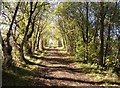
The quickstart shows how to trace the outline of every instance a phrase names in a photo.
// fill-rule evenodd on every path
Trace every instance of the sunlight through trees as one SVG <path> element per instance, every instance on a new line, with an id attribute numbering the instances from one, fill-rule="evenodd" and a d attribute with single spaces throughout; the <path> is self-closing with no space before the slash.
<path id="1" fill-rule="evenodd" d="M 15 79 L 22 74 L 21 70 L 26 72 L 24 69 L 31 71 L 34 69 L 33 72 L 40 70 L 41 72 L 38 72 L 42 78 L 42 73 L 42 72 L 46 74 L 50 73 L 46 71 L 50 71 L 52 73 L 50 68 L 66 70 L 66 72 L 62 71 L 58 74 L 56 71 L 54 75 L 57 74 L 61 76 L 61 74 L 68 74 L 68 76 L 75 75 L 77 79 L 73 79 L 65 78 L 67 79 L 59 78 L 55 78 L 60 80 L 77 81 L 78 83 L 82 83 L 79 79 L 83 79 L 76 76 L 77 73 L 80 77 L 80 73 L 84 72 L 83 78 L 90 76 L 91 80 L 93 75 L 98 75 L 98 82 L 95 83 L 96 80 L 91 82 L 87 77 L 87 81 L 82 81 L 86 83 L 93 85 L 100 85 L 105 84 L 104 80 L 108 80 L 107 83 L 118 85 L 120 85 L 119 76 L 120 78 L 120 2 L 64 2 L 60 2 L 62 1 L 56 2 L 49 1 L 47 2 L 2 2 L 0 18 L 0 62 L 2 58 L 2 63 L 3 71 L 8 77 L 10 74 L 6 72 L 12 69 L 13 73 L 17 72 L 18 68 L 20 72 L 19 75 L 15 75 Z M 53 84 L 47 84 L 46 79 L 54 79 L 54 77 L 45 77 L 45 81 L 48 86 Z M 67 70 L 71 70 L 72 68 L 72 73 L 67 73 Z M 111 74 L 113 79 L 107 79 Z M 78 68 L 74 65 L 82 66 Z M 54 67 L 58 65 L 59 69 Z M 78 73 L 75 69 L 79 69 Z M 92 71 L 94 74 L 91 76 Z M 72 74 L 74 71 L 76 74 Z M 102 77 L 106 77 L 103 80 Z M 19 78 L 20 83 L 23 78 L 20 80 Z M 39 67 L 43 67 L 43 69 Z"/>

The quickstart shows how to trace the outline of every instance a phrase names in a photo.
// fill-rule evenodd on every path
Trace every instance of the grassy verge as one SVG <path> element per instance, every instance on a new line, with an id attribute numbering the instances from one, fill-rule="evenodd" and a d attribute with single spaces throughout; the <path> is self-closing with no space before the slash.
<path id="1" fill-rule="evenodd" d="M 2 71 L 2 85 L 5 86 L 31 86 L 33 84 L 33 80 L 32 80 L 35 75 L 36 75 L 32 70 L 31 71 L 29 67 L 29 69 L 25 68 L 17 67 L 15 67 L 10 70 L 6 70 Z"/>
<path id="2" fill-rule="evenodd" d="M 99 85 L 102 86 L 120 86 L 120 85 L 114 84 L 115 83 L 115 82 L 120 83 L 120 78 L 114 73 L 113 73 L 112 69 L 106 70 L 102 69 L 102 67 L 98 67 L 97 65 L 93 64 L 94 65 L 88 64 L 84 64 L 79 62 L 75 62 L 75 65 L 79 67 L 90 79 L 90 81 L 98 82 L 102 82 L 100 81 L 107 82 Z M 111 84 L 112 82 L 113 84 Z"/>
<path id="3" fill-rule="evenodd" d="M 25 62 L 24 62 L 18 57 L 19 55 L 19 52 L 17 57 L 16 55 L 13 55 L 13 59 L 14 65 L 11 69 L 7 70 L 3 70 L 2 73 L 2 85 L 5 86 L 33 86 L 34 84 L 33 85 L 34 80 L 33 79 L 36 75 L 37 74 L 33 71 L 35 70 L 40 66 L 34 65 L 26 65 Z M 36 64 L 40 63 L 42 61 L 40 59 L 36 60 L 36 58 L 31 58 L 30 56 L 26 55 L 25 58 L 31 62 L 34 62 Z"/>

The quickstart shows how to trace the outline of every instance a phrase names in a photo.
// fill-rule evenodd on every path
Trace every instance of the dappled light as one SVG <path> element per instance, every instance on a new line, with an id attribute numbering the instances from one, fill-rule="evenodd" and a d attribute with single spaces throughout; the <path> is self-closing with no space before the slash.
<path id="1" fill-rule="evenodd" d="M 2 2 L 0 20 L 1 25 L 0 32 L 0 61 L 2 65 L 0 70 L 2 71 L 2 83 L 3 87 L 6 86 L 41 86 L 46 88 L 47 86 L 62 87 L 80 87 L 85 86 L 96 87 L 103 86 L 108 87 L 106 86 L 120 87 L 120 27 L 120 21 L 118 20 L 120 16 L 120 3 L 118 2 L 74 2 L 49 2 L 49 0 L 46 2 L 14 2 L 16 3 L 8 2 Z"/>

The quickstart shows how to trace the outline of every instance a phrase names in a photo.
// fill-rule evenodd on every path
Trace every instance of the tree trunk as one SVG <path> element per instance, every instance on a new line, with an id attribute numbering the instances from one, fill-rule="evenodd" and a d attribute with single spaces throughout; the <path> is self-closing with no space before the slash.
<path id="1" fill-rule="evenodd" d="M 27 25 L 25 31 L 23 39 L 20 46 L 21 51 L 20 49 L 21 57 L 22 58 L 20 59 L 25 60 L 23 47 L 26 41 L 26 39 L 27 41 L 29 37 L 27 36 L 29 29 L 30 24 L 32 19 L 32 16 L 34 12 L 36 8 L 37 2 L 36 3 L 34 9 L 34 10 L 32 10 L 33 4 L 33 2 L 30 2 L 30 16 L 29 16 Z"/>
<path id="2" fill-rule="evenodd" d="M 44 45 L 42 38 L 41 40 L 41 46 L 42 50 L 44 50 L 44 46 L 43 43 Z"/>
<path id="3" fill-rule="evenodd" d="M 1 30 L 0 32 L 0 62 L 2 62 L 2 55 L 3 57 L 2 52 L 2 41 Z M 1 72 L 1 68 L 2 68 L 0 64 L 0 70 Z"/>
<path id="4" fill-rule="evenodd" d="M 118 43 L 119 41 L 118 46 L 118 51 L 117 60 L 118 58 L 120 63 L 120 35 L 118 38 Z"/>
<path id="5" fill-rule="evenodd" d="M 103 60 L 104 56 L 103 58 L 104 54 L 104 20 L 105 16 L 104 7 L 104 3 L 102 2 L 100 2 L 101 7 L 100 14 L 101 17 L 100 22 L 101 27 L 100 30 L 100 43 L 101 41 L 100 45 L 99 58 L 99 65 L 103 66 L 104 64 Z"/>
<path id="6" fill-rule="evenodd" d="M 85 48 L 85 63 L 87 63 L 88 59 L 88 26 L 89 28 L 88 20 L 89 22 L 88 17 L 88 7 L 89 9 L 88 4 L 90 2 L 86 2 L 86 35 Z"/>
<path id="7" fill-rule="evenodd" d="M 99 48 L 97 47 L 98 45 L 97 36 L 98 38 L 98 18 L 96 18 L 95 28 L 94 41 L 94 47 L 95 51 Z"/>
<path id="8" fill-rule="evenodd" d="M 37 49 L 39 49 L 40 39 L 40 37 L 41 33 L 39 32 L 37 44 Z"/>
<path id="9" fill-rule="evenodd" d="M 32 23 L 32 28 L 31 32 L 27 35 L 27 41 L 31 38 L 34 31 L 35 21 L 34 23 L 35 19 Z"/>
<path id="10" fill-rule="evenodd" d="M 4 59 L 5 61 L 4 61 L 5 62 L 4 65 L 6 65 L 7 67 L 11 67 L 12 64 L 12 54 L 11 54 L 12 53 L 12 47 L 10 43 L 10 36 L 11 36 L 12 27 L 15 19 L 19 8 L 19 4 L 21 3 L 19 1 L 16 7 L 15 11 L 13 16 L 12 21 L 10 25 L 10 27 L 7 34 L 7 41 L 6 42 L 7 42 L 7 45 L 2 46 L 4 47 L 6 46 L 6 50 L 4 52 L 5 53 L 5 56 Z M 5 43 L 4 44 L 5 44 Z M 6 52 L 5 52 L 6 51 Z"/>
<path id="11" fill-rule="evenodd" d="M 64 38 L 63 37 L 63 41 L 62 41 L 64 49 L 66 50 L 66 43 Z"/>
<path id="12" fill-rule="evenodd" d="M 33 45 L 33 51 L 37 50 L 36 49 L 37 38 L 39 37 L 37 37 L 39 34 L 39 27 L 38 25 L 37 31 L 36 31 L 34 40 Z"/>
<path id="13" fill-rule="evenodd" d="M 109 56 L 110 48 L 110 37 L 111 25 L 109 23 L 108 34 L 106 43 L 105 56 L 106 58 L 108 54 Z"/>

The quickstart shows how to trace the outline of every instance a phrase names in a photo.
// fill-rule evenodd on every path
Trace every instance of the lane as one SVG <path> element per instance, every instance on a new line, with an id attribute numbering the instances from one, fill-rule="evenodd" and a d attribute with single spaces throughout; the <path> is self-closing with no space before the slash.
<path id="1" fill-rule="evenodd" d="M 63 51 L 55 50 L 49 50 L 45 52 L 44 55 L 44 59 L 43 57 L 41 65 L 45 65 L 47 67 L 42 67 L 38 69 L 38 75 L 34 78 L 37 80 L 37 84 L 38 86 L 39 82 L 38 80 L 42 80 L 46 85 L 51 86 L 94 86 L 95 84 L 87 82 L 89 81 L 89 77 L 86 76 L 85 73 L 84 73 L 76 66 L 75 65 L 73 61 L 68 58 L 64 58 L 66 55 L 66 57 L 69 55 L 66 53 L 60 53 Z M 55 58 L 50 58 L 49 57 L 53 57 Z M 56 58 L 54 57 L 56 57 L 60 57 L 58 58 Z M 36 84 L 35 82 L 34 84 Z"/>

